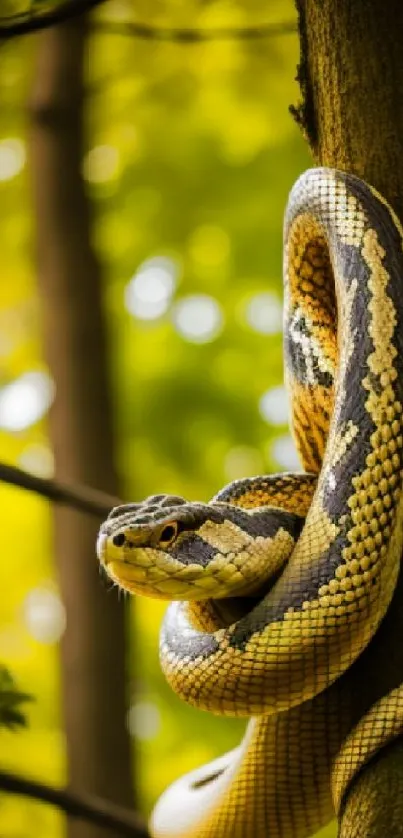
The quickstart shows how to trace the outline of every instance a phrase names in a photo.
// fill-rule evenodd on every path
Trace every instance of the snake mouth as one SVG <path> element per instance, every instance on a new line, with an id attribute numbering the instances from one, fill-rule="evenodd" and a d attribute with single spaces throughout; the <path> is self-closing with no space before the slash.
<path id="1" fill-rule="evenodd" d="M 249 586 L 249 591 L 228 593 L 228 596 L 214 596 L 215 591 L 208 595 L 200 597 L 201 592 L 193 582 L 194 575 L 182 580 L 183 564 L 169 556 L 169 561 L 177 566 L 174 573 L 168 574 L 164 565 L 153 557 L 134 561 L 133 554 L 127 555 L 123 553 L 120 546 L 114 543 L 102 532 L 97 541 L 97 552 L 99 560 L 113 583 L 131 594 L 145 596 L 155 599 L 191 601 L 208 600 L 219 625 L 227 627 L 243 618 L 255 608 L 277 582 L 288 562 L 288 556 L 274 572 L 259 585 L 259 578 L 256 586 Z M 152 565 L 152 558 L 157 562 L 154 573 Z"/>
<path id="2" fill-rule="evenodd" d="M 121 588 L 133 594 L 143 593 L 147 596 L 148 592 L 147 577 L 144 568 L 133 565 L 122 559 L 115 558 L 103 564 L 109 577 Z"/>

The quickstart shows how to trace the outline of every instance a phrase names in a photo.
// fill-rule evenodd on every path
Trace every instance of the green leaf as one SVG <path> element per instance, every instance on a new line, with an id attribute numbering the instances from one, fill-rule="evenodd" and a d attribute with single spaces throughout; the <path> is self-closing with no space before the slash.
<path id="1" fill-rule="evenodd" d="M 13 678 L 8 670 L 5 666 L 0 665 L 0 727 L 5 727 L 9 729 L 13 729 L 26 726 L 27 722 L 25 715 L 20 709 L 20 705 L 28 701 L 32 701 L 33 697 L 26 693 L 21 692 L 17 689 Z"/>

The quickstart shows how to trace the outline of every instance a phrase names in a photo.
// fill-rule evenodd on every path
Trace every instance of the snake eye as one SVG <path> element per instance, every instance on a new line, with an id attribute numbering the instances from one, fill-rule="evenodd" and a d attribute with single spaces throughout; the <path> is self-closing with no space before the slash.
<path id="1" fill-rule="evenodd" d="M 171 545 L 175 539 L 178 533 L 179 528 L 177 522 L 171 522 L 165 526 L 160 535 L 159 540 L 159 545 L 165 548 Z"/>

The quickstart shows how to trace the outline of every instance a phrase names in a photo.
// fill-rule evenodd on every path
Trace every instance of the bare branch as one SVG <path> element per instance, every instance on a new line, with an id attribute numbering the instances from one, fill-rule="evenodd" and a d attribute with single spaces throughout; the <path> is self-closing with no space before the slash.
<path id="1" fill-rule="evenodd" d="M 94 30 L 116 35 L 126 36 L 156 41 L 166 41 L 181 44 L 190 44 L 210 41 L 227 40 L 241 41 L 263 39 L 270 37 L 295 33 L 298 25 L 293 21 L 274 23 L 268 23 L 257 26 L 233 27 L 217 27 L 205 29 L 153 26 L 146 23 L 126 21 L 103 20 L 93 21 L 92 26 Z M 0 40 L 6 40 L 14 37 L 32 33 L 67 21 L 77 16 L 85 14 L 106 0 L 65 0 L 52 9 L 42 12 L 29 11 L 18 15 L 12 15 L 8 17 L 0 17 Z"/>
<path id="2" fill-rule="evenodd" d="M 93 796 L 74 793 L 68 790 L 57 789 L 37 781 L 26 779 L 8 771 L 0 770 L 0 789 L 9 793 L 27 796 L 55 806 L 62 810 L 69 816 L 87 821 L 106 829 L 113 829 L 120 835 L 132 838 L 150 838 L 149 833 L 145 824 L 138 814 L 130 812 L 116 805 Z"/>
<path id="3" fill-rule="evenodd" d="M 34 492 L 52 501 L 71 507 L 98 517 L 106 517 L 113 507 L 123 502 L 115 497 L 91 488 L 80 486 L 70 486 L 52 479 L 42 478 L 31 474 L 11 465 L 0 463 L 0 481 Z"/>
<path id="4" fill-rule="evenodd" d="M 0 18 L 0 40 L 5 40 L 13 37 L 31 33 L 65 22 L 77 16 L 82 15 L 104 2 L 106 0 L 66 0 L 53 8 L 41 13 L 31 11 L 17 15 L 13 15 Z"/>
<path id="5" fill-rule="evenodd" d="M 234 27 L 218 27 L 201 29 L 195 28 L 160 27 L 138 22 L 124 21 L 126 22 L 107 20 L 92 21 L 92 29 L 110 34 L 140 38 L 145 40 L 173 42 L 185 45 L 204 42 L 224 40 L 242 41 L 264 39 L 269 37 L 297 33 L 297 24 L 293 21 L 263 24 L 259 26 Z"/>

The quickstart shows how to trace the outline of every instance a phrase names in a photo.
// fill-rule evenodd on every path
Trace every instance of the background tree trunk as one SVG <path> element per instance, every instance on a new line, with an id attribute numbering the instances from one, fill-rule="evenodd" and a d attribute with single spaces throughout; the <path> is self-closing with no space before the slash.
<path id="1" fill-rule="evenodd" d="M 31 126 L 31 170 L 33 186 L 39 285 L 43 310 L 46 358 L 57 389 L 50 424 L 57 479 L 82 483 L 119 495 L 113 460 L 113 441 L 110 397 L 107 383 L 105 333 L 101 302 L 100 269 L 90 243 L 90 209 L 81 174 L 83 151 L 83 74 L 86 34 L 85 21 L 81 18 L 41 34 L 36 77 L 29 111 Z M 93 792 L 116 803 L 129 807 L 133 805 L 130 742 L 125 725 L 127 707 L 125 653 L 125 624 L 123 602 L 108 594 L 100 581 L 95 551 L 98 524 L 90 517 L 70 509 L 56 508 L 54 514 L 55 538 L 61 595 L 67 611 L 67 628 L 61 644 L 63 702 L 67 746 L 69 781 L 77 790 Z M 70 822 L 69 827 L 70 838 L 94 838 L 101 835 L 101 830 L 79 822 Z"/>
<path id="2" fill-rule="evenodd" d="M 360 176 L 378 189 L 402 219 L 403 215 L 403 57 L 401 35 L 403 31 L 403 4 L 398 0 L 297 0 L 301 46 L 299 77 L 303 101 L 293 112 L 309 142 L 316 164 L 335 167 Z M 399 739 L 384 749 L 357 777 L 349 789 L 339 828 L 339 838 L 382 838 L 403 836 L 403 740 Z M 403 582 L 401 576 L 391 607 L 377 635 L 349 676 L 354 715 L 359 715 L 371 702 L 403 681 Z"/>

